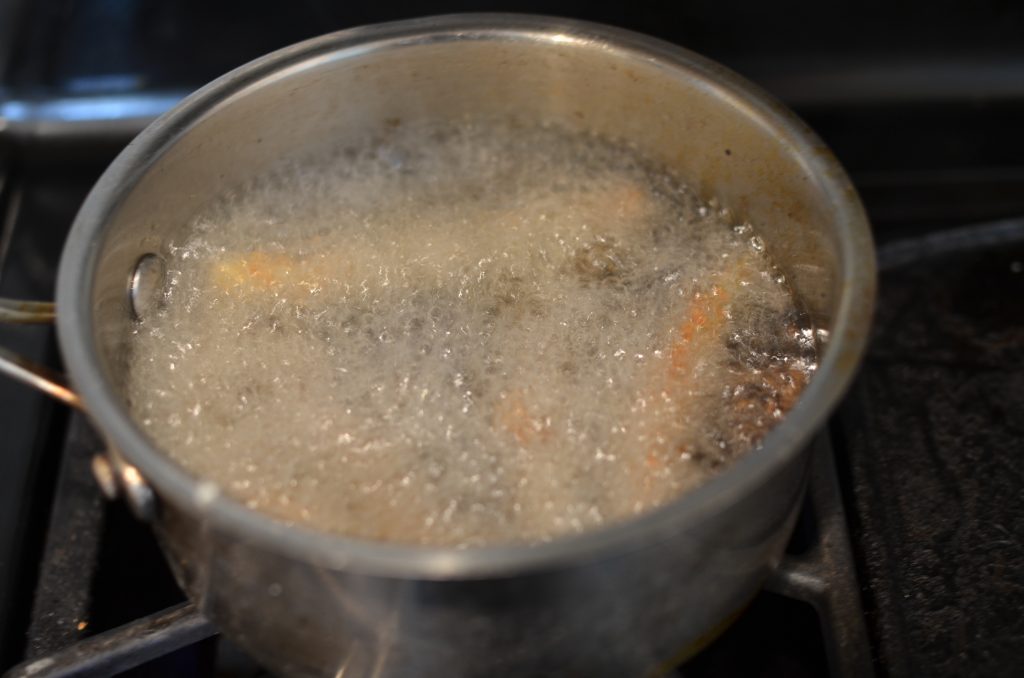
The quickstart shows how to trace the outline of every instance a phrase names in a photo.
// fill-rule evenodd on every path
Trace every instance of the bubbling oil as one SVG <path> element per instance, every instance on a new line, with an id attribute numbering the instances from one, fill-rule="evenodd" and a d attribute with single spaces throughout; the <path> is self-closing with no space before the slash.
<path id="1" fill-rule="evenodd" d="M 341 147 L 279 166 L 207 208 L 168 255 L 169 280 L 161 309 L 137 324 L 130 361 L 129 398 L 134 414 L 157 444 L 187 470 L 252 508 L 289 523 L 353 537 L 456 547 L 546 540 L 628 518 L 670 501 L 754 448 L 795 400 L 816 366 L 815 336 L 754 230 L 714 204 L 704 204 L 685 185 L 623 144 L 550 127 L 478 122 L 397 128 L 358 147 Z"/>

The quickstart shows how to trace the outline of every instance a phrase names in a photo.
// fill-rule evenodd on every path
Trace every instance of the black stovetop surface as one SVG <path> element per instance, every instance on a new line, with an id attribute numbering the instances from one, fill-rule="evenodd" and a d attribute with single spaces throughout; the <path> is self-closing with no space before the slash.
<path id="1" fill-rule="evenodd" d="M 105 0 L 0 3 L 0 296 L 50 299 L 61 245 L 77 207 L 96 178 L 145 117 L 118 116 L 125 98 L 161 94 L 166 102 L 236 65 L 289 42 L 343 27 L 406 16 L 472 9 L 511 9 L 590 18 L 655 34 L 719 59 L 778 94 L 808 120 L 848 167 L 872 217 L 882 267 L 879 307 L 871 347 L 859 378 L 829 427 L 846 510 L 875 670 L 881 675 L 1012 675 L 1024 661 L 1024 334 L 1024 125 L 1024 10 L 1002 3 L 969 3 L 937 10 L 933 4 L 900 3 L 854 8 L 791 1 L 759 9 L 699 1 L 682 8 L 645 8 L 617 3 L 375 3 L 366 6 L 306 0 L 280 12 L 278 3 L 127 3 Z M 96 442 L 82 420 L 15 384 L 0 380 L 0 670 L 182 601 L 150 536 L 119 504 L 102 503 L 87 469 Z M 730 631 L 685 669 L 683 675 L 814 676 L 827 672 L 820 613 L 791 597 L 765 592 Z M 136 671 L 135 675 L 252 675 L 253 669 L 236 650 L 210 639 Z M 56 366 L 59 361 L 50 328 L 0 327 L 0 344 Z M 68 97 L 94 104 L 89 115 L 113 115 L 114 123 L 99 127 L 38 105 Z M 62 586 L 38 585 L 56 571 Z"/>
<path id="2" fill-rule="evenodd" d="M 847 442 L 845 461 L 850 479 L 850 515 L 859 553 L 866 603 L 879 652 L 891 674 L 965 675 L 1010 675 L 1024 660 L 1024 324 L 1024 218 L 1009 222 L 934 234 L 929 238 L 881 247 L 882 294 L 869 353 L 859 379 L 846 400 L 837 422 Z"/>

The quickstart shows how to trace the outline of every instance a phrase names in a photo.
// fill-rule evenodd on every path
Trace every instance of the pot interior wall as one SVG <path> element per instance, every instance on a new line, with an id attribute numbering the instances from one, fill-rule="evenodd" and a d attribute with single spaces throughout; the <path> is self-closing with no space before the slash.
<path id="1" fill-rule="evenodd" d="M 132 321 L 126 290 L 133 264 L 147 252 L 164 253 L 202 206 L 285 158 L 296 158 L 334 144 L 352 144 L 386 132 L 387 127 L 424 120 L 512 116 L 525 123 L 544 121 L 629 141 L 654 160 L 669 166 L 704 198 L 715 197 L 758 228 L 771 253 L 819 327 L 829 328 L 839 299 L 839 248 L 826 178 L 817 176 L 797 158 L 786 130 L 765 121 L 764 113 L 730 91 L 731 76 L 709 66 L 684 66 L 682 72 L 627 48 L 614 48 L 583 35 L 507 35 L 503 40 L 481 42 L 471 33 L 452 33 L 421 45 L 400 36 L 372 46 L 347 47 L 326 41 L 317 54 L 296 55 L 285 69 L 232 84 L 231 94 L 210 107 L 195 109 L 188 123 L 175 129 L 134 185 L 120 187 L 123 196 L 102 243 L 93 294 L 96 336 L 105 367 L 114 383 L 122 382 Z"/>

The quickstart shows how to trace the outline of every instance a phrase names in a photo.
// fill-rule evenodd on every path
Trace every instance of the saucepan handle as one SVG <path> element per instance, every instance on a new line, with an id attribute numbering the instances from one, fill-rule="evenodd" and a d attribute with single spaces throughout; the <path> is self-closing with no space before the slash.
<path id="1" fill-rule="evenodd" d="M 38 365 L 0 346 L 0 373 L 18 380 L 78 409 L 83 409 L 82 403 L 79 397 L 68 385 L 64 377 L 44 366 Z M 29 302 L 0 298 L 0 323 L 30 324 L 51 323 L 55 317 L 55 305 L 50 302 Z"/>
<path id="2" fill-rule="evenodd" d="M 135 467 L 127 463 L 113 450 L 95 454 L 92 464 L 93 473 L 103 493 L 111 500 L 123 493 L 134 513 L 143 521 L 151 521 L 155 513 L 155 494 Z M 35 364 L 7 349 L 0 347 L 0 374 L 12 377 L 82 411 L 85 409 L 79 396 L 67 383 L 65 377 L 44 366 Z M 0 298 L 0 323 L 30 324 L 35 323 L 50 323 L 56 318 L 55 304 L 47 302 L 26 302 Z"/>

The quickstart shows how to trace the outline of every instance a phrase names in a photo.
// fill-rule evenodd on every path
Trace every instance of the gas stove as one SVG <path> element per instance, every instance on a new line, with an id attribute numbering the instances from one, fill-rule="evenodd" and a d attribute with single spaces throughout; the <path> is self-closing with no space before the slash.
<path id="1" fill-rule="evenodd" d="M 873 220 L 882 275 L 875 331 L 862 373 L 828 426 L 816 439 L 808 497 L 786 556 L 776 575 L 731 627 L 673 675 L 720 676 L 1012 675 L 1024 655 L 1024 373 L 1024 128 L 1024 50 L 1012 36 L 1023 34 L 1024 11 L 973 7 L 947 17 L 904 3 L 886 11 L 888 19 L 790 2 L 817 30 L 795 33 L 787 13 L 697 2 L 675 10 L 558 2 L 511 7 L 607 22 L 663 37 L 705 53 L 759 82 L 797 110 L 836 152 L 853 177 Z M 356 10 L 310 0 L 283 14 L 267 1 L 209 8 L 208 3 L 134 4 L 84 0 L 0 5 L 0 297 L 50 299 L 64 236 L 83 197 L 113 157 L 145 124 L 197 85 L 261 53 L 331 29 L 419 14 L 486 8 L 480 3 L 438 3 L 426 8 L 387 2 Z M 86 420 L 10 381 L 0 380 L 0 665 L 13 676 L 267 676 L 189 605 L 174 583 L 150 533 L 121 504 L 104 502 L 89 467 L 101 444 Z M 0 327 L 0 345 L 59 369 L 53 333 L 48 327 Z M 857 33 L 876 37 L 870 49 L 855 39 Z M 898 29 L 915 23 L 913 38 Z"/>

